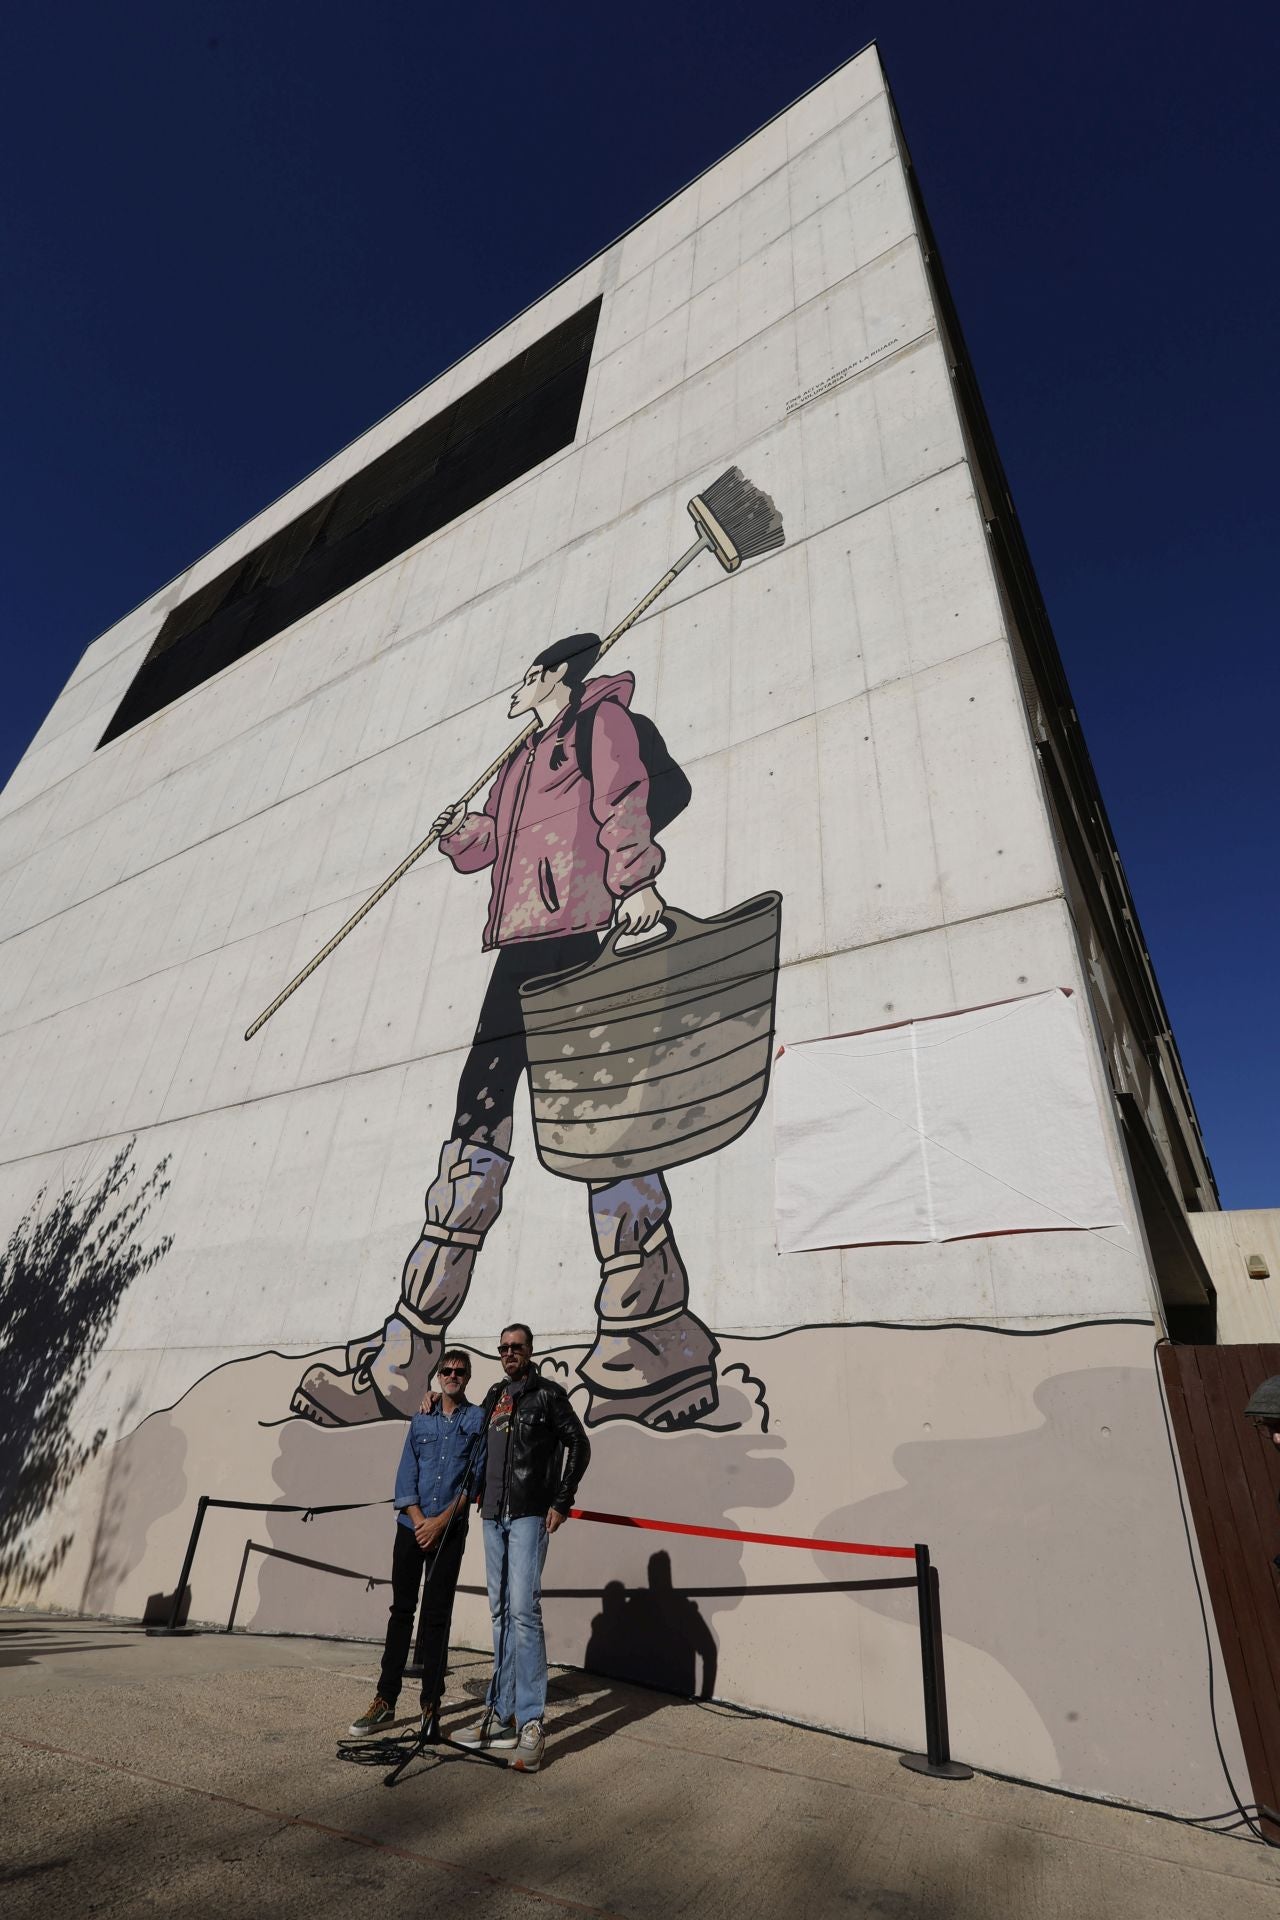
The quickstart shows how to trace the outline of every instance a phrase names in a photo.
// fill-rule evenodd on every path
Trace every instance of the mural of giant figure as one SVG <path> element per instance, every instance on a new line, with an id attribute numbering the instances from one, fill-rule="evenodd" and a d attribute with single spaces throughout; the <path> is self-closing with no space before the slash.
<path id="1" fill-rule="evenodd" d="M 533 715 L 537 730 L 506 759 L 479 813 L 452 806 L 436 821 L 440 849 L 460 874 L 491 871 L 490 907 L 482 944 L 497 956 L 459 1085 L 453 1127 L 426 1198 L 426 1223 L 403 1268 L 400 1300 L 381 1330 L 347 1346 L 345 1369 L 316 1365 L 305 1372 L 293 1400 L 294 1411 L 325 1426 L 341 1426 L 414 1414 L 440 1355 L 448 1328 L 466 1298 L 476 1257 L 499 1212 L 508 1175 L 514 1106 L 529 1060 L 519 989 L 536 979 L 580 969 L 596 960 L 607 928 L 632 938 L 659 931 L 666 903 L 654 884 L 665 863 L 654 825 L 678 810 L 689 791 L 650 723 L 631 717 L 634 679 L 628 672 L 588 679 L 602 645 L 594 633 L 565 637 L 539 654 L 510 698 L 510 718 Z M 693 1422 L 716 1407 L 715 1338 L 688 1307 L 688 1280 L 670 1224 L 670 1197 L 662 1169 L 646 1169 L 588 1184 L 588 1212 L 600 1273 L 595 1344 L 579 1371 L 591 1390 L 587 1421 L 621 1416 L 669 1430 Z M 665 802 L 651 794 L 651 773 L 667 784 Z"/>
<path id="2" fill-rule="evenodd" d="M 381 1329 L 347 1344 L 343 1366 L 311 1365 L 291 1398 L 294 1413 L 328 1428 L 413 1417 L 467 1293 L 476 1256 L 499 1213 L 508 1176 L 515 1100 L 527 1074 L 538 1157 L 551 1173 L 583 1184 L 599 1273 L 594 1344 L 577 1371 L 588 1389 L 587 1423 L 620 1418 L 671 1431 L 705 1420 L 717 1408 L 716 1339 L 689 1308 L 687 1275 L 670 1226 L 669 1169 L 724 1148 L 755 1120 L 768 1086 L 779 958 L 781 896 L 769 892 L 703 921 L 672 906 L 655 887 L 666 858 L 657 837 L 690 800 L 690 787 L 650 720 L 632 711 L 633 675 L 589 676 L 598 662 L 697 558 L 709 553 L 726 575 L 785 544 L 782 519 L 773 501 L 733 466 L 686 503 L 697 537 L 607 637 L 573 634 L 538 653 L 510 699 L 509 717 L 529 716 L 522 732 L 247 1030 L 249 1041 L 434 842 L 461 874 L 491 869 L 490 907 L 482 944 L 497 956 L 457 1092 L 454 1123 L 426 1197 L 424 1227 L 403 1268 L 400 1297 Z M 492 781 L 481 812 L 468 805 Z"/>

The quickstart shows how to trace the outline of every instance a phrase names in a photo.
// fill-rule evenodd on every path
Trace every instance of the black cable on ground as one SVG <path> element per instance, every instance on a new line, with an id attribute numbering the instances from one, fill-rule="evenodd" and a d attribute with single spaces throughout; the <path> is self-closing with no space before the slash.
<path id="1" fill-rule="evenodd" d="M 384 1767 L 412 1758 L 418 1743 L 418 1731 L 407 1727 L 402 1733 L 377 1740 L 365 1740 L 354 1738 L 339 1740 L 336 1749 L 336 1759 L 360 1765 Z M 424 1747 L 420 1750 L 426 1753 L 432 1750 Z"/>

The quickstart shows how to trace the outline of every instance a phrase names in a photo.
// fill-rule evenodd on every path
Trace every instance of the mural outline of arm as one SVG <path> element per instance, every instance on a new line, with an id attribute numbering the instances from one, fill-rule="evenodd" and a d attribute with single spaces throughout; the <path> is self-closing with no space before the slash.
<path id="1" fill-rule="evenodd" d="M 444 810 L 433 823 L 433 831 L 438 833 L 438 846 L 459 873 L 468 873 L 481 871 L 494 864 L 497 854 L 496 820 L 499 790 L 507 769 L 505 764 L 492 783 L 481 812 L 472 813 L 461 802 Z"/>
<path id="2" fill-rule="evenodd" d="M 665 866 L 665 854 L 652 835 L 649 805 L 649 780 L 634 720 L 619 700 L 605 699 L 591 713 L 589 768 L 592 816 L 597 826 L 596 840 L 605 856 L 605 883 L 617 902 L 618 926 L 631 933 L 646 931 L 661 919 L 666 903 L 652 883 Z"/>

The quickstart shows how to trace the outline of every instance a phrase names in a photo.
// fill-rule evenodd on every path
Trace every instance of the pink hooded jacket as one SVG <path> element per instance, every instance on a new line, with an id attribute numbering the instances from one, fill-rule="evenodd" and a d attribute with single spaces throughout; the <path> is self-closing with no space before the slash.
<path id="1" fill-rule="evenodd" d="M 585 681 L 576 715 L 571 708 L 559 723 L 536 735 L 509 757 L 493 783 L 481 813 L 468 813 L 461 826 L 438 843 L 457 871 L 465 873 L 493 867 L 490 908 L 483 939 L 484 949 L 608 927 L 617 901 L 657 877 L 666 856 L 651 838 L 648 808 L 648 779 L 628 709 L 634 692 L 634 676 L 626 673 Z M 579 765 L 577 748 L 580 716 L 591 715 L 589 780 Z"/>

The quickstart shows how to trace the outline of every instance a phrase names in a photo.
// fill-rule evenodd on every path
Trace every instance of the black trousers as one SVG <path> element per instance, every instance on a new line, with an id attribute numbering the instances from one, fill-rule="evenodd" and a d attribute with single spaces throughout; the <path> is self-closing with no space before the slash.
<path id="1" fill-rule="evenodd" d="M 424 1554 L 411 1528 L 396 1523 L 392 1568 L 392 1597 L 377 1693 L 393 1708 L 400 1693 L 411 1642 L 419 1591 L 425 1571 L 427 1582 L 419 1641 L 422 1654 L 421 1699 L 425 1711 L 443 1691 L 443 1679 L 454 1598 L 467 1532 L 466 1511 L 455 1519 L 443 1544 Z"/>
<path id="2" fill-rule="evenodd" d="M 536 977 L 562 972 L 594 960 L 600 949 L 600 936 L 589 932 L 521 942 L 499 949 L 484 999 L 474 1039 L 460 1077 L 454 1126 L 454 1136 L 468 1142 L 492 1147 L 512 1117 L 520 1080 L 527 1067 L 527 1049 L 519 999 L 519 985 Z"/>

